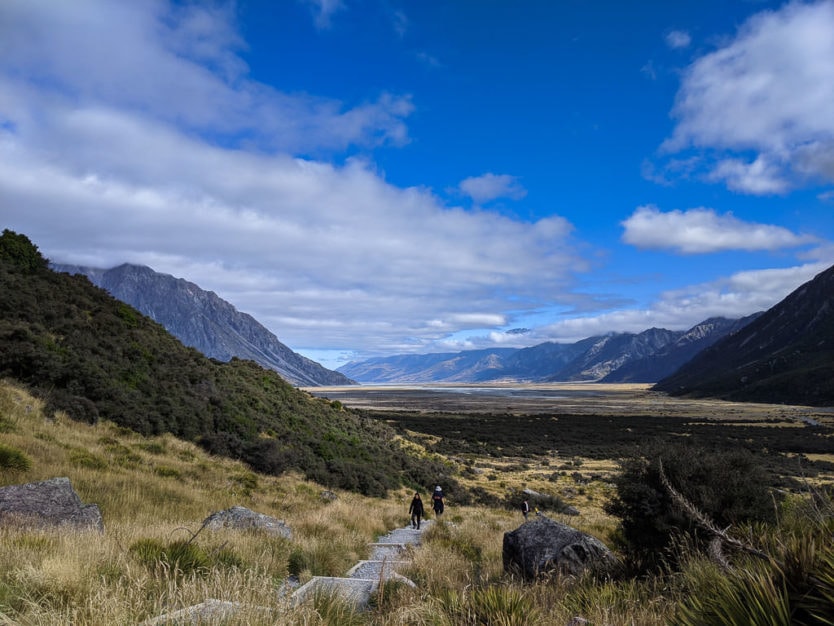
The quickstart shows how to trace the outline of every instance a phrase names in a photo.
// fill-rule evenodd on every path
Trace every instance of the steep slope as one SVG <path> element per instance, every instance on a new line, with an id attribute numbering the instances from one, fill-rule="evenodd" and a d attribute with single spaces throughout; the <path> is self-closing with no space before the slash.
<path id="1" fill-rule="evenodd" d="M 719 317 L 707 319 L 682 334 L 674 341 L 643 357 L 629 360 L 602 378 L 600 382 L 615 383 L 645 383 L 656 382 L 672 374 L 701 351 L 729 334 L 737 331 L 760 314 L 757 314 L 736 320 Z"/>
<path id="2" fill-rule="evenodd" d="M 587 350 L 556 373 L 548 377 L 546 381 L 598 381 L 632 360 L 643 358 L 656 352 L 676 340 L 680 333 L 663 329 L 652 328 L 636 335 L 629 333 L 614 334 L 590 339 L 594 340 Z"/>
<path id="3" fill-rule="evenodd" d="M 47 402 L 50 411 L 62 410 L 75 419 L 90 422 L 107 420 L 145 435 L 168 433 L 198 443 L 213 453 L 243 460 L 259 471 L 276 475 L 293 468 L 322 483 L 378 495 L 404 482 L 428 485 L 447 472 L 430 460 L 413 458 L 404 452 L 388 426 L 292 387 L 275 372 L 236 358 L 225 364 L 211 359 L 177 341 L 160 325 L 91 283 L 84 277 L 49 271 L 46 261 L 26 237 L 6 230 L 0 240 L 0 376 L 23 383 Z"/>
<path id="4" fill-rule="evenodd" d="M 296 353 L 279 341 L 277 337 L 249 315 L 241 312 L 213 292 L 207 291 L 188 281 L 155 271 L 145 266 L 125 264 L 111 269 L 102 269 L 65 265 L 52 265 L 55 271 L 86 275 L 93 284 L 106 290 L 116 298 L 130 305 L 161 324 L 184 344 L 195 348 L 207 356 L 226 362 L 235 357 L 252 360 L 267 368 L 272 369 L 293 384 L 301 386 L 340 385 L 353 384 L 348 378 Z"/>
<path id="5" fill-rule="evenodd" d="M 718 397 L 735 400 L 817 405 L 834 405 L 834 266 L 821 273 L 736 333 L 726 337 L 701 353 L 675 373 L 659 382 L 654 389 L 675 394 Z"/>

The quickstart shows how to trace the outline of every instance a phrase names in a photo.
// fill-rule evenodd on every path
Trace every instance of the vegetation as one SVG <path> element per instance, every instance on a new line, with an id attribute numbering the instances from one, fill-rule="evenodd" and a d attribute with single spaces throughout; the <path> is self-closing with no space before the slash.
<path id="1" fill-rule="evenodd" d="M 774 507 L 782 497 L 770 489 L 773 480 L 750 452 L 743 450 L 706 450 L 689 445 L 648 446 L 643 456 L 623 460 L 621 472 L 614 478 L 617 493 L 605 507 L 606 511 L 620 520 L 622 547 L 630 565 L 640 571 L 677 564 L 677 550 L 682 539 L 703 550 L 711 536 L 675 499 L 665 483 L 670 483 L 681 496 L 720 527 L 738 526 L 753 521 L 773 522 Z"/>
<path id="2" fill-rule="evenodd" d="M 251 362 L 218 363 L 182 346 L 155 323 L 91 285 L 85 278 L 56 274 L 26 238 L 6 230 L 0 238 L 0 437 L 0 486 L 67 475 L 84 502 L 97 502 L 104 516 L 105 533 L 32 529 L 4 523 L 0 536 L 0 624 L 132 624 L 212 598 L 239 603 L 240 612 L 215 624 L 347 624 L 392 625 L 563 624 L 578 616 L 605 625 L 830 624 L 834 608 L 834 504 L 825 486 L 807 482 L 831 470 L 831 429 L 730 419 L 635 416 L 479 415 L 359 412 L 297 390 Z M 564 521 L 603 540 L 629 565 L 607 578 L 555 576 L 529 584 L 502 571 L 502 535 L 522 523 L 516 505 L 527 486 L 543 492 L 533 502 L 552 511 L 581 503 L 581 514 Z M 392 528 L 405 525 L 412 490 L 429 488 L 441 480 L 449 505 L 443 519 L 428 529 L 404 574 L 418 586 L 386 581 L 366 613 L 325 594 L 299 607 L 288 602 L 289 576 L 340 575 L 369 553 L 368 543 Z M 200 530 L 209 513 L 238 504 L 285 520 L 294 533 L 291 540 L 250 532 Z M 321 497 L 323 486 L 337 489 L 337 499 Z M 619 472 L 607 467 L 619 458 Z"/>
<path id="3" fill-rule="evenodd" d="M 805 455 L 828 454 L 832 448 L 831 429 L 806 426 L 779 427 L 786 424 L 778 419 L 766 421 L 738 416 L 705 416 L 698 418 L 661 415 L 540 415 L 429 413 L 413 411 L 368 411 L 364 414 L 396 427 L 404 436 L 416 437 L 430 452 L 445 456 L 545 458 L 557 451 L 560 456 L 596 459 L 618 459 L 643 455 L 647 441 L 662 447 L 686 440 L 689 445 L 710 450 L 746 450 L 756 455 L 758 463 L 764 465 L 775 476 L 791 476 L 797 473 L 799 461 L 806 476 L 830 468 L 830 463 L 811 460 Z"/>
<path id="4" fill-rule="evenodd" d="M 256 473 L 240 462 L 208 455 L 203 449 L 167 434 L 147 438 L 105 420 L 89 425 L 44 412 L 44 403 L 14 384 L 0 383 L 0 417 L 3 444 L 22 452 L 32 461 L 27 471 L 0 474 L 0 485 L 68 476 L 84 502 L 96 502 L 103 511 L 105 534 L 0 527 L 0 580 L 0 623 L 95 625 L 105 623 L 135 623 L 212 598 L 241 603 L 241 611 L 232 618 L 208 623 L 263 625 L 349 624 L 392 625 L 565 624 L 578 615 L 594 624 L 658 626 L 662 624 L 822 624 L 834 605 L 832 580 L 834 515 L 830 497 L 822 490 L 786 497 L 773 521 L 734 525 L 726 533 L 723 565 L 715 561 L 698 542 L 677 541 L 681 552 L 676 573 L 664 568 L 639 578 L 622 573 L 610 579 L 556 577 L 529 584 L 512 578 L 502 570 L 502 534 L 521 524 L 520 513 L 499 508 L 464 507 L 451 502 L 445 518 L 424 533 L 422 546 L 402 573 L 418 584 L 416 589 L 395 581 L 385 582 L 368 612 L 360 612 L 334 597 L 319 596 L 303 606 L 292 606 L 283 590 L 290 573 L 305 581 L 315 575 L 341 575 L 368 553 L 367 543 L 391 528 L 405 525 L 411 490 L 401 489 L 380 500 L 338 490 L 335 502 L 321 497 L 321 487 L 289 471 L 280 477 Z M 198 530 L 208 513 L 237 504 L 284 519 L 294 533 L 291 540 L 249 532 Z M 620 531 L 618 519 L 586 512 L 568 523 L 611 544 Z M 682 479 L 669 467 L 668 473 L 684 493 L 690 493 L 695 472 Z M 551 457 L 552 465 L 589 468 L 593 462 Z M 83 462 L 87 458 L 103 459 L 103 464 Z M 766 611 L 777 600 L 781 610 Z"/>
<path id="5" fill-rule="evenodd" d="M 161 326 L 92 285 L 85 277 L 54 273 L 26 237 L 6 230 L 0 240 L 0 375 L 25 383 L 47 403 L 47 411 L 63 411 L 74 419 L 90 423 L 109 421 L 147 436 L 168 433 L 199 444 L 212 453 L 243 460 L 258 471 L 275 474 L 294 469 L 323 484 L 378 495 L 403 483 L 428 486 L 444 473 L 443 467 L 405 454 L 389 427 L 293 388 L 276 374 L 251 362 L 234 359 L 228 363 L 212 361 L 175 340 Z"/>

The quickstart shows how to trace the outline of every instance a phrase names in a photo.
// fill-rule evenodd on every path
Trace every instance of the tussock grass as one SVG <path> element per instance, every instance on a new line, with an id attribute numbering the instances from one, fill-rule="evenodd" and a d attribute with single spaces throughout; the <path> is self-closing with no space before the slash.
<path id="1" fill-rule="evenodd" d="M 761 527 L 744 531 L 773 556 L 773 563 L 747 561 L 732 554 L 736 567 L 731 576 L 687 545 L 683 570 L 636 579 L 555 576 L 532 584 L 513 579 L 502 568 L 502 535 L 523 523 L 519 511 L 495 507 L 462 506 L 448 493 L 446 513 L 423 533 L 423 543 L 402 573 L 417 584 L 416 589 L 395 580 L 384 582 L 369 611 L 360 612 L 335 596 L 322 594 L 299 606 L 290 604 L 286 584 L 292 574 L 303 582 L 316 575 L 340 576 L 370 553 L 368 543 L 392 529 L 408 524 L 407 509 L 414 491 L 403 488 L 382 499 L 338 491 L 336 500 L 321 498 L 322 487 L 293 473 L 277 477 L 258 474 L 239 462 L 207 455 L 202 449 L 168 435 L 146 438 L 109 423 L 83 424 L 59 416 L 47 420 L 40 403 L 20 387 L 0 381 L 0 445 L 18 451 L 32 462 L 26 468 L 0 474 L 0 486 L 67 476 L 85 503 L 97 502 L 104 517 L 105 533 L 23 529 L 7 525 L 0 529 L 0 624 L 74 625 L 132 624 L 213 599 L 236 603 L 241 608 L 233 616 L 204 623 L 255 626 L 280 623 L 291 626 L 354 625 L 388 626 L 561 625 L 580 615 L 597 626 L 726 623 L 724 610 L 743 620 L 775 594 L 792 608 L 799 597 L 807 614 L 824 614 L 834 603 L 834 557 L 830 548 L 831 500 L 791 497 L 782 509 L 778 529 Z M 605 479 L 612 466 L 596 459 L 550 457 L 543 459 L 478 459 L 448 463 L 487 468 L 483 473 L 472 472 L 464 481 L 493 489 L 496 495 L 528 488 L 561 497 L 579 509 L 580 516 L 551 516 L 608 543 L 616 531 L 615 520 L 601 511 L 613 488 Z M 294 534 L 290 540 L 252 532 L 201 530 L 202 520 L 211 513 L 237 504 L 285 520 Z M 603 478 L 580 484 L 571 476 L 575 471 Z M 769 623 L 785 623 L 777 614 Z M 489 481 L 490 470 L 500 478 Z"/>

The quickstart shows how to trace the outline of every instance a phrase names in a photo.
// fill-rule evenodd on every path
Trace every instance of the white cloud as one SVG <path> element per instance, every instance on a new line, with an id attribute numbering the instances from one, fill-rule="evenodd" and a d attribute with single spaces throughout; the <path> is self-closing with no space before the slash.
<path id="1" fill-rule="evenodd" d="M 382 93 L 374 101 L 348 106 L 341 102 L 304 94 L 286 94 L 248 78 L 248 68 L 237 52 L 244 46 L 234 30 L 229 13 L 197 7 L 173 8 L 163 2 L 115 3 L 98 0 L 58 4 L 47 0 L 9 0 L 0 4 L 0 107 L 19 124 L 39 122 L 54 107 L 85 108 L 106 106 L 177 126 L 185 131 L 204 134 L 227 145 L 312 154 L 322 150 L 341 150 L 352 144 L 367 146 L 407 143 L 408 134 L 404 119 L 414 110 L 409 97 Z"/>
<path id="2" fill-rule="evenodd" d="M 315 24 L 318 29 L 326 29 L 330 27 L 332 23 L 332 16 L 345 8 L 343 0 L 299 0 L 303 3 L 309 5 L 313 12 Z"/>
<path id="3" fill-rule="evenodd" d="M 701 208 L 663 212 L 653 206 L 641 206 L 629 218 L 621 223 L 624 228 L 623 241 L 640 248 L 673 250 L 686 254 L 707 253 L 730 250 L 774 250 L 791 247 L 795 247 L 814 242 L 815 238 L 795 234 L 784 228 L 772 225 L 748 222 L 736 218 L 730 213 L 719 215 L 713 209 Z"/>
<path id="4" fill-rule="evenodd" d="M 691 37 L 688 32 L 679 30 L 672 30 L 666 34 L 664 38 L 667 45 L 673 49 L 678 49 L 687 48 L 691 43 Z"/>
<path id="5" fill-rule="evenodd" d="M 760 154 L 754 161 L 749 163 L 739 159 L 725 159 L 718 162 L 710 173 L 707 178 L 714 181 L 725 181 L 730 190 L 758 195 L 775 194 L 782 194 L 789 190 L 790 182 L 784 178 L 781 167 L 770 162 L 766 156 Z"/>
<path id="6" fill-rule="evenodd" d="M 488 202 L 500 198 L 520 199 L 526 196 L 526 190 L 518 181 L 517 177 L 504 174 L 498 175 L 491 173 L 487 173 L 480 176 L 465 178 L 459 185 L 459 189 L 465 194 L 469 196 L 477 203 Z"/>
<path id="7" fill-rule="evenodd" d="M 780 269 L 742 271 L 716 280 L 662 293 L 648 308 L 621 310 L 594 316 L 569 319 L 536 329 L 535 334 L 536 339 L 569 342 L 614 331 L 638 333 L 652 327 L 664 328 L 672 330 L 685 330 L 710 317 L 738 318 L 771 308 L 800 286 L 831 265 L 834 258 L 829 255 L 824 261 Z"/>
<path id="8" fill-rule="evenodd" d="M 107 267 L 123 262 L 140 263 L 195 282 L 256 317 L 292 347 L 394 351 L 428 344 L 456 331 L 486 324 L 504 324 L 509 309 L 522 311 L 559 297 L 587 265 L 572 247 L 570 223 L 557 215 L 526 224 L 489 211 L 470 212 L 443 204 L 429 189 L 397 187 L 386 182 L 371 162 L 353 158 L 338 166 L 304 155 L 359 144 L 407 141 L 404 119 L 413 107 L 407 98 L 382 95 L 378 102 L 352 107 L 315 97 L 284 94 L 251 80 L 235 51 L 242 45 L 224 13 L 195 10 L 188 17 L 163 2 L 117 3 L 87 0 L 67 6 L 60 2 L 0 2 L 0 189 L 3 226 L 28 235 L 52 261 Z M 518 195 L 524 192 L 512 177 L 498 177 L 491 193 Z M 256 141 L 259 130 L 267 129 L 267 140 Z"/>
<path id="9" fill-rule="evenodd" d="M 834 180 L 834 117 L 831 113 L 831 104 L 834 100 L 834 0 L 823 0 L 814 3 L 792 2 L 777 11 L 763 11 L 745 22 L 731 41 L 717 50 L 698 59 L 685 72 L 673 111 L 677 124 L 672 135 L 663 145 L 664 151 L 675 152 L 691 148 L 718 150 L 718 164 L 712 175 L 714 179 L 725 180 L 735 190 L 754 194 L 781 193 L 810 179 Z M 741 154 L 754 153 L 752 160 Z"/>

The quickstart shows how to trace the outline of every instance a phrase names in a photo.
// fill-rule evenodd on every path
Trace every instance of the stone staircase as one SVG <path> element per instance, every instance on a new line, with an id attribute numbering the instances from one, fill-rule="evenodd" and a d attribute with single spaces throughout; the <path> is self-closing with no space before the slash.
<path id="1" fill-rule="evenodd" d="M 336 594 L 359 609 L 365 609 L 373 595 L 378 589 L 380 584 L 394 579 L 414 587 L 414 583 L 398 573 L 398 569 L 409 562 L 409 549 L 420 545 L 421 534 L 433 523 L 430 519 L 422 522 L 420 531 L 409 527 L 394 529 L 371 545 L 372 550 L 370 559 L 359 562 L 346 573 L 344 577 L 314 577 L 304 585 L 295 590 L 292 596 L 294 603 L 301 603 L 319 593 Z"/>
<path id="2" fill-rule="evenodd" d="M 434 523 L 430 520 L 424 520 L 419 531 L 408 527 L 396 529 L 379 538 L 377 542 L 370 544 L 371 550 L 370 558 L 359 562 L 342 577 L 325 577 L 317 576 L 293 591 L 290 597 L 291 603 L 298 604 L 313 598 L 317 594 L 336 594 L 360 610 L 367 608 L 371 598 L 377 591 L 381 583 L 395 580 L 414 587 L 413 582 L 398 573 L 397 569 L 409 562 L 410 550 L 420 545 L 422 533 Z M 266 615 L 272 611 L 266 607 L 247 607 L 235 602 L 208 599 L 203 603 L 159 616 L 142 622 L 140 626 L 197 626 L 201 624 L 217 623 L 232 618 L 243 609 L 263 611 Z M 290 587 L 279 591 L 279 596 L 289 592 Z"/>

